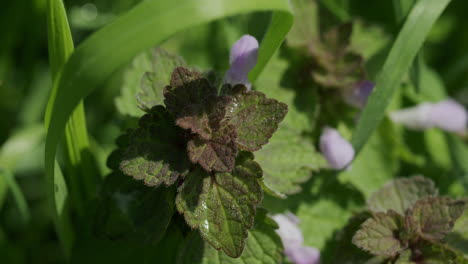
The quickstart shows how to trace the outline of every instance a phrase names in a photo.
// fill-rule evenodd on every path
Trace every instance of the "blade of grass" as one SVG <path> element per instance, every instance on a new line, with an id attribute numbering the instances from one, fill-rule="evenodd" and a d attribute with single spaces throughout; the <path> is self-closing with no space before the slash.
<path id="1" fill-rule="evenodd" d="M 3 177 L 12 193 L 12 194 L 20 212 L 20 216 L 21 216 L 23 223 L 27 223 L 29 221 L 30 217 L 30 213 L 27 204 L 26 200 L 13 175 L 10 171 L 6 169 L 0 168 L 0 177 Z"/>
<path id="2" fill-rule="evenodd" d="M 73 111 L 80 101 L 107 79 L 112 73 L 138 53 L 159 43 L 176 33 L 195 25 L 205 23 L 228 16 L 257 11 L 275 11 L 270 27 L 261 43 L 258 65 L 250 75 L 251 80 L 255 80 L 283 40 L 292 25 L 293 19 L 288 0 L 236 0 L 148 0 L 140 3 L 131 10 L 94 34 L 86 40 L 75 51 L 64 66 L 58 73 L 54 81 L 54 86 L 45 120 L 48 130 L 45 153 L 45 164 L 49 193 L 53 194 L 54 202 L 53 207 L 56 215 L 63 216 L 63 204 L 67 191 L 63 177 L 57 174 L 59 168 L 55 166 L 55 158 L 56 150 L 59 140 L 65 129 L 65 125 Z M 57 228 L 59 232 L 67 222 L 57 222 Z M 65 248 L 69 248 L 70 244 L 65 242 Z M 62 26 L 57 26 L 57 30 L 63 30 Z M 55 5 L 57 0 L 51 0 Z M 71 135 L 74 141 L 76 135 Z"/>
<path id="3" fill-rule="evenodd" d="M 47 0 L 47 9 L 48 43 L 50 69 L 51 67 L 52 80 L 56 79 L 60 70 L 74 51 L 74 46 L 64 6 L 62 0 Z M 78 105 L 72 113 L 65 130 L 67 160 L 71 167 L 81 171 L 83 175 L 87 175 L 83 168 L 81 152 L 89 148 L 83 104 L 81 100 Z M 61 183 L 62 188 L 54 187 L 54 182 L 49 179 L 47 192 L 49 200 L 54 201 L 54 222 L 65 253 L 70 256 L 73 239 L 71 223 L 66 222 L 66 214 L 63 210 L 68 195 L 66 183 L 60 170 L 59 165 L 55 160 L 55 170 L 59 173 L 55 173 L 54 177 Z M 70 179 L 72 185 L 73 201 L 80 216 L 83 211 L 82 203 L 83 199 L 79 191 L 79 179 L 76 170 L 69 170 L 71 172 Z M 46 110 L 45 121 L 46 130 L 48 127 L 50 115 L 53 110 L 52 106 L 56 98 L 57 88 L 53 86 Z M 58 195 L 62 198 L 57 200 Z"/>
<path id="4" fill-rule="evenodd" d="M 376 86 L 369 99 L 367 104 L 363 110 L 352 138 L 352 143 L 357 152 L 360 151 L 383 118 L 385 114 L 385 110 L 389 103 L 403 76 L 408 70 L 433 25 L 442 12 L 450 2 L 450 0 L 420 0 L 412 9 L 391 50 L 376 81 Z"/>

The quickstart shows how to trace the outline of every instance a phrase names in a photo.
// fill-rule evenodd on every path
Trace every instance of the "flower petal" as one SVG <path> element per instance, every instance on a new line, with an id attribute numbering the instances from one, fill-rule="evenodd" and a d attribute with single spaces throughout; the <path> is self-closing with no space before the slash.
<path id="1" fill-rule="evenodd" d="M 430 121 L 434 126 L 447 131 L 452 132 L 461 132 L 465 130 L 468 122 L 468 116 L 467 112 L 464 107 L 455 101 L 451 99 L 447 99 L 433 105 L 430 112 Z"/>
<path id="2" fill-rule="evenodd" d="M 292 250 L 286 254 L 291 261 L 296 264 L 319 264 L 320 262 L 320 251 L 317 249 L 312 247 L 304 246 L 300 246 L 302 247 L 297 247 Z"/>
<path id="3" fill-rule="evenodd" d="M 353 88 L 346 91 L 343 95 L 344 101 L 350 105 L 359 108 L 363 108 L 367 102 L 367 100 L 369 96 L 373 90 L 375 85 L 371 82 L 367 80 L 365 80 L 356 84 Z"/>
<path id="4" fill-rule="evenodd" d="M 350 164 L 354 157 L 355 153 L 354 149 L 350 142 L 343 138 L 336 129 L 328 128 L 328 127 L 324 129 L 320 138 L 320 149 L 325 158 L 328 162 L 331 168 L 338 169 L 344 169 Z"/>
<path id="5" fill-rule="evenodd" d="M 226 73 L 224 79 L 224 83 L 228 83 L 233 85 L 240 84 L 245 84 L 250 91 L 251 86 L 248 80 L 248 74 L 253 68 L 257 64 L 258 52 L 259 44 L 255 37 L 248 35 L 243 35 L 232 47 L 230 53 L 230 69 Z"/>

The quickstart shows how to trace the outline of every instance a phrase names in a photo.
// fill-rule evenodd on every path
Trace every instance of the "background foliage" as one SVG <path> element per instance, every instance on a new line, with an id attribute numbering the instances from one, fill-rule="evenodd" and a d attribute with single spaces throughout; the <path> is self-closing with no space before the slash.
<path id="1" fill-rule="evenodd" d="M 256 154 L 256 159 L 263 167 L 266 187 L 270 189 L 261 205 L 273 213 L 292 212 L 300 217 L 306 244 L 321 249 L 324 263 L 335 263 L 333 259 L 340 247 L 337 238 L 350 217 L 365 205 L 365 200 L 390 179 L 418 174 L 431 178 L 439 188 L 440 194 L 455 197 L 468 196 L 468 149 L 465 139 L 433 129 L 423 133 L 405 130 L 391 123 L 385 116 L 385 110 L 400 108 L 424 101 L 436 101 L 449 96 L 468 106 L 468 39 L 464 31 L 468 25 L 468 19 L 464 13 L 468 6 L 465 1 L 452 1 L 437 20 L 437 15 L 449 1 L 429 0 L 410 1 L 292 0 L 295 23 L 282 46 L 274 53 L 290 26 L 287 1 L 260 1 L 252 5 L 247 1 L 232 1 L 232 10 L 214 1 L 104 0 L 65 0 L 63 10 L 59 1 L 35 0 L 6 1 L 0 11 L 1 39 L 0 50 L 0 263 L 61 263 L 68 259 L 72 262 L 149 262 L 157 258 L 164 263 L 189 263 L 195 253 L 182 248 L 200 239 L 197 235 L 181 229 L 175 224 L 169 225 L 163 237 L 153 238 L 151 247 L 141 245 L 139 241 L 108 241 L 106 237 L 96 237 L 93 228 L 96 212 L 102 212 L 96 199 L 112 187 L 101 184 L 110 171 L 106 164 L 107 157 L 116 148 L 115 140 L 125 129 L 134 127 L 141 112 L 136 106 L 135 90 L 141 76 L 153 67 L 144 53 L 131 60 L 137 53 L 158 43 L 169 52 L 182 56 L 190 66 L 223 72 L 228 68 L 229 49 L 233 42 L 246 32 L 262 40 L 269 25 L 271 29 L 262 44 L 259 67 L 250 76 L 255 79 L 254 88 L 289 105 L 289 113 L 268 145 Z M 351 169 L 338 173 L 320 169 L 324 164 L 315 140 L 324 121 L 318 118 L 327 106 L 314 83 L 297 78 L 302 62 L 296 46 L 312 40 L 329 28 L 348 21 L 355 22 L 350 48 L 364 57 L 369 80 L 376 82 L 385 100 L 376 100 L 365 109 L 356 130 L 351 109 L 339 106 L 326 122 L 337 126 L 344 135 L 362 149 Z M 58 119 L 60 123 L 47 140 L 57 142 L 65 130 L 59 129 L 75 106 L 87 94 L 82 111 L 77 109 L 55 156 L 55 145 L 49 146 L 48 164 L 43 164 L 46 135 L 43 122 Z M 112 223 L 107 223 L 109 228 L 123 224 L 140 227 L 146 224 L 129 219 L 119 211 L 110 211 Z M 131 23 L 145 23 L 146 17 L 153 24 L 144 31 L 148 36 L 133 43 L 125 42 L 127 34 L 139 35 Z M 52 79 L 61 74 L 73 82 L 67 89 L 57 92 L 59 100 L 49 99 L 50 91 L 63 87 Z M 66 11 L 71 35 L 47 36 L 46 29 L 51 27 L 66 28 L 62 11 Z M 211 7 L 189 18 L 180 3 L 193 7 L 204 5 Z M 276 239 L 260 228 L 252 230 L 266 246 Z M 73 43 L 78 50 L 65 72 L 59 71 L 73 50 Z M 422 8 L 404 25 L 413 3 Z M 48 175 L 55 171 L 55 181 L 46 181 L 45 165 L 49 166 Z M 63 198 L 63 204 L 50 206 L 52 199 L 60 200 L 57 195 Z M 48 46 L 57 42 L 58 52 L 48 52 Z M 172 195 L 170 190 L 148 200 Z M 112 56 L 94 57 L 112 50 Z M 272 8 L 286 12 L 272 15 Z M 112 36 L 121 36 L 120 42 L 114 42 Z M 139 10 L 126 13 L 140 3 Z M 254 249 L 248 248 L 246 254 L 254 255 Z M 51 104 L 44 120 L 48 99 Z M 449 237 L 462 245 L 464 240 Z M 184 252 L 183 256 L 176 260 L 177 252 Z M 211 263 L 205 259 L 198 257 L 201 263 Z M 92 34 L 102 28 L 101 35 Z M 173 222 L 182 221 L 177 215 Z M 158 13 L 154 10 L 173 10 Z M 118 191 L 125 194 L 125 187 Z"/>

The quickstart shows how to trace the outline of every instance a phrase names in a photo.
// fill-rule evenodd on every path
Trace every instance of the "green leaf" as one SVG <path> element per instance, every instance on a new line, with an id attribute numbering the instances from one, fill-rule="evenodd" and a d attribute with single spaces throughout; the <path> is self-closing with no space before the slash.
<path id="1" fill-rule="evenodd" d="M 152 71 L 145 73 L 141 80 L 141 88 L 137 95 L 138 107 L 144 111 L 148 111 L 154 106 L 163 104 L 163 93 L 164 89 L 170 82 L 170 78 L 171 74 L 176 67 L 186 66 L 185 61 L 181 57 L 171 54 L 160 48 L 158 48 L 153 51 L 152 62 L 153 67 Z"/>
<path id="2" fill-rule="evenodd" d="M 142 117 L 143 111 L 147 112 L 154 106 L 159 105 L 163 105 L 163 93 L 164 89 L 170 82 L 170 77 L 173 70 L 179 66 L 186 66 L 185 62 L 182 58 L 169 53 L 161 48 L 157 47 L 143 52 L 134 58 L 126 68 L 123 76 L 123 80 L 121 88 L 121 95 L 114 100 L 117 108 L 121 114 L 125 114 L 134 117 Z"/>
<path id="3" fill-rule="evenodd" d="M 258 209 L 255 219 L 255 225 L 249 232 L 244 253 L 238 258 L 231 258 L 212 248 L 208 243 L 204 242 L 198 232 L 192 232 L 187 238 L 183 245 L 178 259 L 177 264 L 241 264 L 245 263 L 254 264 L 275 264 L 282 263 L 283 257 L 283 249 L 281 239 L 276 233 L 277 225 L 272 219 L 267 216 L 267 211 L 263 209 Z"/>
<path id="4" fill-rule="evenodd" d="M 466 258 L 468 258 L 468 199 L 464 199 L 467 203 L 463 214 L 456 222 L 451 233 L 448 234 L 447 238 L 447 242 L 450 247 L 460 251 L 464 253 Z"/>
<path id="5" fill-rule="evenodd" d="M 260 0 L 253 2 L 249 0 L 239 0 L 234 2 L 229 0 L 161 0 L 157 1 L 143 1 L 127 12 L 83 41 L 70 58 L 54 83 L 56 93 L 51 96 L 53 102 L 50 105 L 46 120 L 51 120 L 45 123 L 48 129 L 45 151 L 45 165 L 48 191 L 51 196 L 51 209 L 59 216 L 63 215 L 60 204 L 67 193 L 63 179 L 55 175 L 55 158 L 59 141 L 65 129 L 65 125 L 73 110 L 81 100 L 97 88 L 114 72 L 139 53 L 167 39 L 176 33 L 193 26 L 210 22 L 225 17 L 258 11 L 273 11 L 273 16 L 259 48 L 259 56 L 257 65 L 249 75 L 249 79 L 254 82 L 283 40 L 293 23 L 293 17 L 288 0 Z M 55 3 L 60 1 L 49 1 Z"/>
<path id="6" fill-rule="evenodd" d="M 28 222 L 30 218 L 30 211 L 23 193 L 20 188 L 13 174 L 8 170 L 0 167 L 0 178 L 4 180 L 7 184 L 12 193 L 14 199 L 19 210 L 20 214 L 20 215 L 24 224 L 28 223 Z"/>
<path id="7" fill-rule="evenodd" d="M 448 247 L 444 244 L 437 244 L 427 243 L 421 250 L 421 255 L 423 256 L 424 262 L 426 264 L 468 264 L 468 258 L 464 257 L 461 253 L 453 250 Z"/>
<path id="8" fill-rule="evenodd" d="M 408 213 L 406 218 L 411 230 L 415 232 L 425 239 L 431 241 L 442 241 L 445 237 L 452 229 L 456 221 L 463 213 L 465 206 L 465 202 L 460 200 L 453 200 L 448 197 L 427 197 L 416 202 L 413 207 Z"/>
<path id="9" fill-rule="evenodd" d="M 386 213 L 375 213 L 373 217 L 367 220 L 361 225 L 361 229 L 355 234 L 352 240 L 353 244 L 354 244 L 362 249 L 367 251 L 374 255 L 392 257 L 394 256 L 407 246 L 403 242 L 399 240 L 398 234 L 404 225 L 404 217 L 392 210 L 390 210 Z"/>
<path id="10" fill-rule="evenodd" d="M 146 185 L 151 186 L 158 186 L 163 183 L 168 186 L 173 184 L 180 177 L 187 173 L 190 165 L 187 156 L 183 154 L 185 150 L 183 138 L 183 131 L 175 125 L 172 116 L 161 106 L 156 106 L 147 114 L 140 119 L 138 128 L 130 132 L 128 139 L 128 145 L 121 150 L 120 170 L 125 174 L 133 177 L 138 180 L 143 180 Z"/>
<path id="11" fill-rule="evenodd" d="M 348 221 L 345 227 L 337 233 L 336 238 L 336 245 L 335 254 L 333 254 L 333 259 L 332 263 L 349 264 L 360 263 L 364 263 L 372 258 L 372 255 L 360 249 L 353 244 L 352 243 L 352 238 L 360 228 L 361 225 L 372 216 L 368 211 L 363 211 L 352 216 Z"/>
<path id="12" fill-rule="evenodd" d="M 417 2 L 412 9 L 391 50 L 376 81 L 376 86 L 373 92 L 370 96 L 366 105 L 362 112 L 355 131 L 352 138 L 352 143 L 357 153 L 360 151 L 385 115 L 385 111 L 393 96 L 394 91 L 399 87 L 399 83 L 410 67 L 415 57 L 436 20 L 451 0 L 422 0 Z"/>
<path id="13" fill-rule="evenodd" d="M 256 152 L 256 160 L 262 167 L 264 175 L 264 183 L 269 188 L 277 192 L 287 194 L 293 194 L 301 191 L 300 184 L 306 182 L 312 174 L 311 170 L 316 170 L 327 165 L 326 160 L 319 154 L 315 148 L 307 138 L 299 134 L 296 129 L 284 126 L 275 133 L 268 144 L 263 147 L 260 151 Z"/>
<path id="14" fill-rule="evenodd" d="M 363 193 L 367 200 L 375 191 L 380 189 L 384 184 L 393 179 L 399 168 L 399 160 L 396 152 L 397 150 L 393 141 L 396 136 L 395 132 L 391 126 L 391 123 L 384 122 L 380 126 L 375 134 L 371 136 L 371 138 L 360 154 L 355 159 L 349 169 L 340 172 L 339 176 L 341 180 L 353 184 L 357 189 Z M 385 152 L 381 150 L 385 148 Z"/>
<path id="15" fill-rule="evenodd" d="M 168 227 L 174 212 L 174 208 L 175 188 L 157 188 L 159 189 L 150 188 L 120 173 L 113 173 L 105 178 L 106 180 L 98 207 L 94 225 L 95 232 L 114 240 L 118 240 L 122 239 L 128 241 L 155 245 L 164 236 L 166 228 Z"/>
<path id="16" fill-rule="evenodd" d="M 399 254 L 398 258 L 395 262 L 395 264 L 417 264 L 417 263 L 412 261 L 411 259 L 412 253 L 410 249 L 406 249 L 408 250 L 405 250 Z"/>
<path id="17" fill-rule="evenodd" d="M 261 187 L 259 183 L 262 173 L 260 166 L 253 159 L 253 154 L 246 152 L 242 152 L 238 155 L 234 170 L 230 173 L 219 173 L 209 174 L 201 169 L 197 168 L 189 174 L 180 189 L 176 199 L 176 203 L 178 211 L 184 214 L 185 221 L 193 228 L 198 228 L 203 238 L 211 244 L 215 249 L 222 249 L 228 255 L 232 257 L 239 257 L 242 253 L 247 235 L 247 230 L 253 226 L 254 218 L 257 204 L 260 202 L 263 196 Z"/>
<path id="18" fill-rule="evenodd" d="M 369 198 L 368 203 L 369 209 L 375 212 L 385 212 L 391 209 L 402 215 L 404 215 L 407 209 L 409 209 L 413 206 L 415 202 L 427 196 L 436 196 L 438 192 L 433 182 L 429 179 L 419 176 L 414 176 L 410 178 L 403 178 L 394 180 L 388 183 L 380 190 L 376 192 Z"/>
<path id="19" fill-rule="evenodd" d="M 200 164 L 206 171 L 229 172 L 234 168 L 238 149 L 235 141 L 237 133 L 234 127 L 230 125 L 222 128 L 211 135 L 211 139 L 205 139 L 198 135 L 193 139 L 188 142 L 187 147 L 189 157 L 191 162 Z"/>
<path id="20" fill-rule="evenodd" d="M 288 105 L 288 113 L 280 124 L 278 130 L 264 147 L 256 152 L 256 159 L 261 165 L 264 172 L 264 183 L 272 190 L 279 193 L 294 194 L 301 190 L 300 184 L 308 180 L 312 174 L 312 170 L 316 170 L 327 165 L 325 160 L 315 148 L 311 138 L 306 135 L 314 130 L 313 118 L 317 115 L 318 102 L 315 90 L 308 87 L 297 86 L 295 82 L 297 76 L 292 75 L 289 68 L 291 62 L 281 57 L 277 54 L 257 82 L 255 88 L 264 93 L 269 97 L 282 101 Z M 296 91 L 291 87 L 297 87 L 302 89 Z"/>
<path id="21" fill-rule="evenodd" d="M 284 118 L 287 112 L 288 106 L 274 99 L 268 99 L 263 93 L 255 91 L 247 91 L 245 86 L 239 85 L 234 87 L 224 87 L 225 90 L 229 90 L 226 93 L 233 96 L 233 100 L 227 104 L 226 109 L 225 122 L 235 127 L 237 132 L 237 136 L 236 143 L 240 149 L 248 151 L 254 151 L 258 150 L 267 143 L 269 139 L 277 129 L 279 124 Z"/>

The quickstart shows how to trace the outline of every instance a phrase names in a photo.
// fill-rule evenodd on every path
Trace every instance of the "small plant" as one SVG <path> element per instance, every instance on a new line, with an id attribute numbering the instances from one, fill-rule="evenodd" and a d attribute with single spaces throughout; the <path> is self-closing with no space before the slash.
<path id="1" fill-rule="evenodd" d="M 381 259 L 381 263 L 451 263 L 455 264 L 468 263 L 463 253 L 446 243 L 447 239 L 455 224 L 463 214 L 467 205 L 466 201 L 453 199 L 443 196 L 439 196 L 433 182 L 420 176 L 416 176 L 411 178 L 394 180 L 372 195 L 368 202 L 371 217 L 364 221 L 351 241 L 360 248 Z"/>

